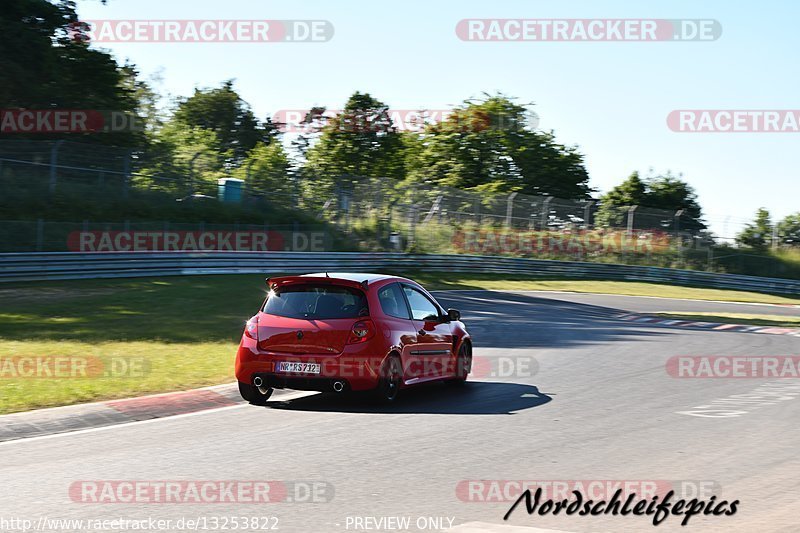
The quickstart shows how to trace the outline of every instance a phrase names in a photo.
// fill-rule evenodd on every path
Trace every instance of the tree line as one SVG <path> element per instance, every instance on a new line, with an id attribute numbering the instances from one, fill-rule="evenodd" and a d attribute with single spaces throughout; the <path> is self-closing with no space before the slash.
<path id="1" fill-rule="evenodd" d="M 231 176 L 247 180 L 249 186 L 277 193 L 295 191 L 298 184 L 322 192 L 343 176 L 389 179 L 405 185 L 422 184 L 463 189 L 491 196 L 516 192 L 581 201 L 598 200 L 597 225 L 624 226 L 630 205 L 676 213 L 681 230 L 697 233 L 707 230 L 694 188 L 680 177 L 669 173 L 643 178 L 636 172 L 597 199 L 578 147 L 559 143 L 554 133 L 538 130 L 529 121 L 531 109 L 502 94 L 485 94 L 458 104 L 446 118 L 412 130 L 399 128 L 391 119 L 391 107 L 371 94 L 354 92 L 337 115 L 326 117 L 324 108 L 310 108 L 303 121 L 306 129 L 290 136 L 281 132 L 284 125 L 270 117 L 258 118 L 228 79 L 217 87 L 196 89 L 191 96 L 177 98 L 165 106 L 162 98 L 130 62 L 120 65 L 109 54 L 92 48 L 83 40 L 71 38 L 70 31 L 78 21 L 74 3 L 68 0 L 9 0 L 0 14 L 0 28 L 5 36 L 0 43 L 0 106 L 4 109 L 110 109 L 136 117 L 137 128 L 102 134 L 68 134 L 70 139 L 132 148 L 140 176 L 193 176 L 197 183 L 214 184 L 218 178 Z M 782 244 L 800 245 L 800 213 L 785 218 L 772 229 L 768 213 L 762 210 L 737 240 L 745 246 L 762 247 L 778 238 Z M 48 137 L 37 133 L 36 140 Z"/>

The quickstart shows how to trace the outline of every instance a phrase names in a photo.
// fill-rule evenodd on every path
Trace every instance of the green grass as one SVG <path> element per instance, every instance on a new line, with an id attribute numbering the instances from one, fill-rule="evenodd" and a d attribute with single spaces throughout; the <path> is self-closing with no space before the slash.
<path id="1" fill-rule="evenodd" d="M 16 341 L 0 340 L 1 359 L 0 366 L 0 413 L 126 397 L 205 386 L 232 381 L 232 363 L 237 344 L 231 342 L 169 343 L 161 341 L 120 341 L 86 342 L 68 340 Z M 72 362 L 60 375 L 73 377 L 53 378 L 49 377 L 13 378 L 14 372 L 28 369 L 17 364 L 18 358 L 40 358 L 45 357 L 58 358 Z M 50 359 L 49 367 L 53 372 L 55 359 Z M 13 364 L 4 363 L 10 360 Z"/>
<path id="2" fill-rule="evenodd" d="M 105 362 L 144 362 L 133 374 L 114 377 L 103 376 L 55 379 L 13 377 L 0 365 L 0 413 L 184 389 L 232 381 L 234 356 L 244 323 L 258 308 L 266 292 L 263 275 L 221 275 L 130 279 L 46 282 L 0 285 L 0 362 L 16 357 L 82 357 Z M 497 275 L 410 273 L 405 273 L 432 289 L 552 290 L 752 302 L 800 304 L 800 300 L 763 294 L 626 282 L 545 280 Z"/>
<path id="3" fill-rule="evenodd" d="M 699 321 L 751 325 L 767 326 L 783 328 L 800 328 L 800 317 L 762 314 L 720 313 L 710 313 L 696 312 L 691 314 L 675 312 L 663 312 L 659 313 L 651 313 L 657 316 L 681 320 Z"/>
<path id="4" fill-rule="evenodd" d="M 107 362 L 118 357 L 142 358 L 147 362 L 143 370 L 130 377 L 115 378 L 99 377 L 52 379 L 38 378 L 9 378 L 9 371 L 0 374 L 0 413 L 190 388 L 232 381 L 235 351 L 244 323 L 258 308 L 265 294 L 264 276 L 207 276 L 199 277 L 39 283 L 0 287 L 0 358 L 53 356 L 98 358 Z"/>

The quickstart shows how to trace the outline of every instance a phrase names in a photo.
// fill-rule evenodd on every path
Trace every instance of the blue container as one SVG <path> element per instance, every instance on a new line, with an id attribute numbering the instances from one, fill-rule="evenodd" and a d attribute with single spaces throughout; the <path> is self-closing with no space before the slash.
<path id="1" fill-rule="evenodd" d="M 218 200 L 227 203 L 241 203 L 243 186 L 243 180 L 232 178 L 224 178 L 218 180 Z"/>

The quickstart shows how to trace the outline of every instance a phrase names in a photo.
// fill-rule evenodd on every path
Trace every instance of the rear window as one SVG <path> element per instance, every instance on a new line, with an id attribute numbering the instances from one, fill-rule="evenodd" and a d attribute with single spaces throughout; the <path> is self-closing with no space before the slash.
<path id="1" fill-rule="evenodd" d="M 276 291 L 270 291 L 262 312 L 267 314 L 291 318 L 312 319 L 322 319 L 355 318 L 369 315 L 367 300 L 363 292 L 348 287 L 330 286 L 301 285 L 280 288 Z"/>

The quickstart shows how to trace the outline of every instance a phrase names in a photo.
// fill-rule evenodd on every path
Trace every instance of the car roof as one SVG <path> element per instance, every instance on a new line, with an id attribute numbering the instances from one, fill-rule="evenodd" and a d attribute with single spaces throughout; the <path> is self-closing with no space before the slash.
<path id="1" fill-rule="evenodd" d="M 300 277 L 327 277 L 352 281 L 359 282 L 367 281 L 368 283 L 386 279 L 406 279 L 395 276 L 385 274 L 367 273 L 328 272 L 324 272 L 320 273 L 316 273 L 306 274 Z"/>

